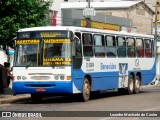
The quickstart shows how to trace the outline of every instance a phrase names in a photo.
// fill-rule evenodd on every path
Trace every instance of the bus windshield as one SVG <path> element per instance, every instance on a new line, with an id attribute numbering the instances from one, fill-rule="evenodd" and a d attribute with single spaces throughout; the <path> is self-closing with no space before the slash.
<path id="1" fill-rule="evenodd" d="M 61 66 L 71 65 L 71 43 L 70 39 L 57 39 L 53 38 L 55 39 L 35 39 L 17 40 L 16 42 L 17 46 L 16 49 L 15 66 L 23 66 L 27 67 L 34 66 Z"/>
<path id="2" fill-rule="evenodd" d="M 69 39 L 45 39 L 44 42 L 44 46 L 43 50 L 44 48 L 43 57 L 43 66 L 51 66 L 49 65 L 53 66 L 56 65 L 54 66 L 59 65 L 71 65 L 71 43 Z"/>
<path id="3" fill-rule="evenodd" d="M 16 52 L 17 50 L 16 54 L 17 52 L 16 61 L 16 66 L 38 66 L 39 56 L 39 42 L 41 41 L 37 40 L 17 40 L 16 44 L 17 42 Z"/>

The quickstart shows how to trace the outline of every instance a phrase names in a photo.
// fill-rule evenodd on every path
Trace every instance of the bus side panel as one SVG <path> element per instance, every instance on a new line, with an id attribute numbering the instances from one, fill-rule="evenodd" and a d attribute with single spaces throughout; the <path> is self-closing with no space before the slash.
<path id="1" fill-rule="evenodd" d="M 81 70 L 73 70 L 74 75 L 73 73 L 72 75 L 73 83 L 73 93 L 82 93 L 83 85 L 83 81 L 85 76 L 88 75 L 91 77 L 91 91 L 97 91 L 110 89 L 114 89 L 118 88 L 118 84 L 119 72 L 107 72 L 87 73 L 86 74 L 82 72 L 84 71 Z"/>
<path id="2" fill-rule="evenodd" d="M 113 89 L 118 88 L 118 84 L 119 72 L 104 72 L 100 73 L 93 73 L 92 76 L 92 91 L 98 91 L 102 90 Z"/>
<path id="3" fill-rule="evenodd" d="M 152 79 L 153 81 L 156 75 L 156 64 L 154 64 L 153 68 L 150 70 L 143 70 L 141 71 L 142 77 L 142 85 L 147 85 L 152 82 Z"/>
<path id="4" fill-rule="evenodd" d="M 77 70 L 76 70 L 72 68 L 72 80 L 73 86 L 72 84 L 73 89 L 73 93 L 82 93 L 83 86 L 83 82 L 85 75 L 83 71 L 81 69 Z"/>

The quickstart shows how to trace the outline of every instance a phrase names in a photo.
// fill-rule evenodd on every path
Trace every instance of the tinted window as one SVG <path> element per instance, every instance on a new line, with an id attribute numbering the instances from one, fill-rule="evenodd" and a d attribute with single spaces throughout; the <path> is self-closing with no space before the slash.
<path id="1" fill-rule="evenodd" d="M 117 44 L 118 46 L 117 51 L 118 57 L 126 57 L 126 42 L 125 37 L 117 37 Z"/>
<path id="2" fill-rule="evenodd" d="M 83 33 L 82 35 L 83 45 L 83 53 L 84 57 L 93 57 L 93 44 L 92 35 L 87 33 Z"/>
<path id="3" fill-rule="evenodd" d="M 106 49 L 107 53 L 107 57 L 116 57 L 117 52 L 116 49 L 116 43 L 115 36 L 106 36 L 106 47 L 107 45 Z"/>
<path id="4" fill-rule="evenodd" d="M 105 53 L 104 42 L 104 36 L 100 35 L 95 35 L 93 36 L 94 42 L 95 56 L 98 57 L 105 57 Z"/>

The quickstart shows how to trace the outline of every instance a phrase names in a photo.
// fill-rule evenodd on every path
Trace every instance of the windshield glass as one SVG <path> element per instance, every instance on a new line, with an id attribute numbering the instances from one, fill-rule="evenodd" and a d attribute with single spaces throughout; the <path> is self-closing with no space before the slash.
<path id="1" fill-rule="evenodd" d="M 71 43 L 69 39 L 45 39 L 44 42 L 43 62 L 43 66 L 55 66 L 59 65 L 57 66 L 62 65 L 71 65 Z"/>
<path id="2" fill-rule="evenodd" d="M 16 59 L 15 57 L 16 61 L 15 66 L 38 66 L 38 62 L 39 46 L 39 40 L 17 40 L 16 43 L 17 44 L 16 51 Z"/>

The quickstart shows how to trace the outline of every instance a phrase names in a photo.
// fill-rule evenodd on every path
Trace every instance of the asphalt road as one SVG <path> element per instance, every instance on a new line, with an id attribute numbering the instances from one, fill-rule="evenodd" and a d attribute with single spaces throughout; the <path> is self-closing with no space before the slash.
<path id="1" fill-rule="evenodd" d="M 79 100 L 69 96 L 69 97 L 64 96 L 66 97 L 61 96 L 55 97 L 45 98 L 41 103 L 37 104 L 34 103 L 30 100 L 9 104 L 4 104 L 0 105 L 0 111 L 12 111 L 12 112 L 16 111 L 20 112 L 25 111 L 27 112 L 32 111 L 36 112 L 40 111 L 42 115 L 43 116 L 47 116 L 47 119 L 58 120 L 109 120 L 107 119 L 114 120 L 159 120 L 160 118 L 160 117 L 156 117 L 156 114 L 160 116 L 160 86 L 156 87 L 148 88 L 143 88 L 139 94 L 127 95 L 121 95 L 117 93 L 119 92 L 113 92 L 103 93 L 87 102 L 80 102 Z M 123 114 L 131 114 L 132 117 L 125 117 L 120 115 Z M 23 119 L 23 118 L 14 116 L 17 118 L 12 118 L 12 120 L 19 120 Z M 46 117 L 41 117 L 43 118 L 33 118 L 36 120 L 46 119 Z M 139 114 L 145 114 L 144 117 L 137 115 Z M 3 118 L 3 120 L 7 119 L 11 119 L 9 118 Z M 127 112 L 131 110 L 131 113 Z M 25 118 L 26 119 L 32 119 L 30 118 Z M 83 112 L 85 111 L 90 111 L 88 112 Z M 134 110 L 136 112 L 133 114 Z M 133 117 L 134 115 L 138 117 Z M 116 117 L 113 115 L 117 115 Z M 59 111 L 61 112 L 56 112 Z M 74 112 L 77 111 L 79 112 Z M 106 111 L 106 116 L 105 114 Z M 148 116 L 151 115 L 153 116 Z M 57 116 L 59 117 L 54 117 Z"/>

